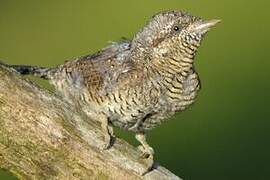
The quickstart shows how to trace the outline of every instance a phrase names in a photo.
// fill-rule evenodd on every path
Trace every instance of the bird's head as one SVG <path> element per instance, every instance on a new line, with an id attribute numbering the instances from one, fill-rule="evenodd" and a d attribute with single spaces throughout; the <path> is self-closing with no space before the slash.
<path id="1" fill-rule="evenodd" d="M 141 31 L 137 33 L 133 40 L 132 45 L 133 50 L 138 52 L 136 52 L 138 56 L 147 56 L 150 61 L 154 59 L 162 60 L 166 60 L 168 58 L 173 58 L 177 60 L 185 57 L 193 60 L 195 54 L 205 34 L 209 31 L 211 27 L 215 26 L 220 20 L 204 20 L 198 17 L 193 16 L 185 12 L 177 11 L 165 11 L 157 14 L 153 16 L 151 20 L 143 27 Z"/>

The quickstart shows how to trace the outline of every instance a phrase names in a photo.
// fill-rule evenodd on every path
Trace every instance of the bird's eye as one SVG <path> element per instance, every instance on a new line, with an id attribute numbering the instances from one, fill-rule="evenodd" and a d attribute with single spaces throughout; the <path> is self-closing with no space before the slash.
<path id="1" fill-rule="evenodd" d="M 174 25 L 173 30 L 177 32 L 178 31 L 180 30 L 179 26 L 175 26 Z"/>

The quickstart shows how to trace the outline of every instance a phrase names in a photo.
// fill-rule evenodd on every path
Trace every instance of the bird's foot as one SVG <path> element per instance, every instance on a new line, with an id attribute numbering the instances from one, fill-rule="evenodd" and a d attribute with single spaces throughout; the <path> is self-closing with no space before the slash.
<path id="1" fill-rule="evenodd" d="M 146 148 L 144 146 L 140 145 L 139 147 L 138 145 L 138 149 L 142 152 L 140 156 L 140 158 L 145 159 L 146 161 L 146 167 L 145 171 L 140 174 L 141 175 L 143 176 L 144 175 L 150 171 L 151 171 L 152 167 L 153 169 L 154 163 L 154 152 L 153 148 L 150 147 L 150 146 Z"/>
<path id="2" fill-rule="evenodd" d="M 143 133 L 138 133 L 135 135 L 136 139 L 142 144 L 139 146 L 138 145 L 138 149 L 142 152 L 141 157 L 141 158 L 145 159 L 145 161 L 147 164 L 146 170 L 142 175 L 146 174 L 148 172 L 153 168 L 154 162 L 154 151 L 152 147 L 147 143 L 146 139 L 146 135 Z"/>
<path id="3" fill-rule="evenodd" d="M 100 149 L 105 150 L 109 149 L 113 144 L 115 140 L 115 136 L 113 132 L 113 127 L 109 124 L 107 119 L 105 119 L 104 121 L 103 119 L 101 126 L 102 124 L 102 129 L 104 136 L 104 142 L 100 147 Z"/>
<path id="4" fill-rule="evenodd" d="M 153 148 L 149 146 L 150 147 L 145 147 L 141 145 L 139 145 L 138 148 L 142 153 L 141 156 L 141 158 L 152 159 L 153 159 L 154 153 L 154 152 Z"/>
<path id="5" fill-rule="evenodd" d="M 104 137 L 104 142 L 100 145 L 100 149 L 105 150 L 109 149 L 113 144 L 115 137 L 116 136 L 112 136 L 109 134 L 105 134 Z"/>

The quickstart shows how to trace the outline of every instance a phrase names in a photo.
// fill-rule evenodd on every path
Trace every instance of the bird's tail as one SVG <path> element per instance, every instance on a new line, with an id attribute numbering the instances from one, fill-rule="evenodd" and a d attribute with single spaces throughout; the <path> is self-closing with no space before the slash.
<path id="1" fill-rule="evenodd" d="M 0 61 L 0 65 L 2 65 L 6 67 L 14 69 L 17 72 L 22 75 L 32 75 L 45 79 L 51 79 L 52 72 L 54 72 L 54 68 L 49 68 L 36 66 L 22 65 L 11 65 L 5 64 L 1 62 Z"/>

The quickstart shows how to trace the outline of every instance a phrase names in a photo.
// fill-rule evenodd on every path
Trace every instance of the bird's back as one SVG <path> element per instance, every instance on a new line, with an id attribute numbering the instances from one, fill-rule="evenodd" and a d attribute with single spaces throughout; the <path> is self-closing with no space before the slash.
<path id="1" fill-rule="evenodd" d="M 118 43 L 114 43 L 95 54 L 82 57 L 74 60 L 68 61 L 62 65 L 60 65 L 54 75 L 54 78 L 50 80 L 56 88 L 64 97 L 70 101 L 80 103 L 85 111 L 92 116 L 97 116 L 101 113 L 109 117 L 116 125 L 121 127 L 132 126 L 138 118 L 140 118 L 145 115 L 144 108 L 151 102 L 147 102 L 146 95 L 142 95 L 144 80 L 144 73 L 130 58 L 130 41 L 123 41 Z"/>
<path id="2" fill-rule="evenodd" d="M 91 101 L 98 101 L 97 97 L 103 96 L 107 94 L 107 91 L 112 91 L 117 85 L 119 77 L 135 68 L 128 56 L 130 49 L 130 41 L 123 41 L 118 43 L 114 43 L 94 54 L 81 57 L 74 60 L 68 61 L 62 65 L 60 65 L 57 69 L 52 80 L 57 89 L 62 93 L 66 91 L 62 89 L 82 88 L 86 88 L 92 98 Z"/>

